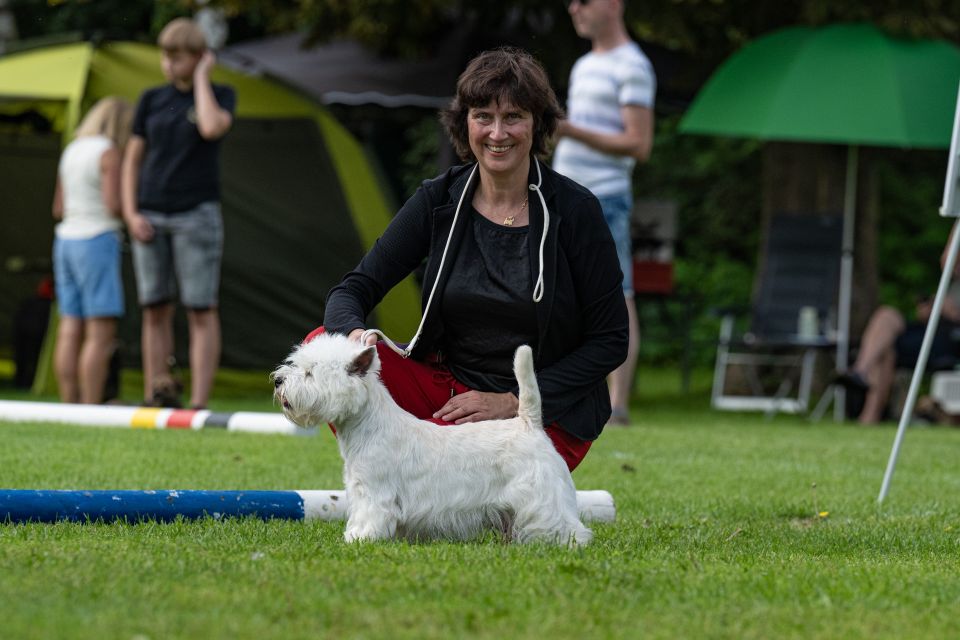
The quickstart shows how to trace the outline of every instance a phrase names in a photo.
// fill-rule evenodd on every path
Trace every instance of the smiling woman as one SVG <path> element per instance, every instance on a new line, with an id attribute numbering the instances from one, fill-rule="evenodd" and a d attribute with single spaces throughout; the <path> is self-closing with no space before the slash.
<path id="1" fill-rule="evenodd" d="M 587 190 L 540 163 L 563 115 L 543 68 L 529 53 L 508 47 L 482 53 L 472 60 L 458 80 L 456 97 L 440 117 L 455 148 L 465 162 L 428 181 L 406 202 L 370 253 L 328 295 L 323 329 L 361 340 L 367 315 L 393 286 L 426 261 L 422 319 L 418 331 L 403 351 L 387 342 L 378 343 L 382 379 L 396 401 L 413 415 L 444 425 L 512 417 L 517 414 L 517 386 L 512 373 L 513 353 L 523 343 L 533 347 L 546 433 L 572 471 L 600 433 L 611 411 L 604 378 L 626 358 L 627 316 L 615 247 L 596 198 Z"/>
<path id="2" fill-rule="evenodd" d="M 524 182 L 529 169 L 532 140 L 532 117 L 529 112 L 510 105 L 502 105 L 492 102 L 485 107 L 468 109 L 468 136 L 471 152 L 478 162 L 481 175 L 481 187 L 475 192 L 474 205 L 481 214 L 495 222 L 502 218 L 514 222 L 517 214 L 505 217 L 511 211 L 517 211 L 516 203 L 509 202 L 509 196 L 515 194 L 523 200 L 520 211 L 524 211 L 528 198 Z M 485 202 L 484 198 L 495 199 L 496 186 L 501 186 L 501 192 L 511 192 L 500 199 L 506 200 L 507 211 L 497 214 L 493 210 L 494 202 Z"/>

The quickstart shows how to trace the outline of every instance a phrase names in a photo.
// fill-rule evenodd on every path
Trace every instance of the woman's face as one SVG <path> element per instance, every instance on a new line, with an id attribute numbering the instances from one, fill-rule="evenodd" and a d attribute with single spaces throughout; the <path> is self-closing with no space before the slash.
<path id="1" fill-rule="evenodd" d="M 532 113 L 509 104 L 492 101 L 486 107 L 470 108 L 467 115 L 468 137 L 471 150 L 477 159 L 481 169 L 492 174 L 507 174 L 517 171 L 527 172 L 529 166 L 528 162 L 532 147 L 534 125 Z"/>

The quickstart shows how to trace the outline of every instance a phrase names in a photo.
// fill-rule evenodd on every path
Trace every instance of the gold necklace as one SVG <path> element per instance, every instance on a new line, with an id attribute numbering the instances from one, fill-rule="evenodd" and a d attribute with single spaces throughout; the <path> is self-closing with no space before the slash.
<path id="1" fill-rule="evenodd" d="M 524 202 L 520 207 L 516 214 L 509 216 L 505 217 L 503 221 L 503 225 L 508 226 L 512 226 L 517 216 L 521 215 L 526 208 L 528 203 L 528 198 L 525 198 Z"/>

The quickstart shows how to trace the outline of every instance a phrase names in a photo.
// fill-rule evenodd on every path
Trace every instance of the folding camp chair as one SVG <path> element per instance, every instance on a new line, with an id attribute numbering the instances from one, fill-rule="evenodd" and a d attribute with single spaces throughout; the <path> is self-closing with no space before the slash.
<path id="1" fill-rule="evenodd" d="M 800 413 L 808 410 L 818 352 L 836 348 L 835 332 L 830 327 L 835 314 L 840 273 L 843 216 L 823 214 L 780 214 L 772 217 L 766 244 L 765 266 L 753 304 L 748 332 L 734 336 L 736 318 L 731 314 L 725 315 L 721 323 L 712 394 L 712 406 L 716 409 Z M 802 315 L 808 323 L 815 312 L 813 325 L 801 334 L 799 330 Z M 732 370 L 740 372 L 739 384 L 731 384 Z"/>

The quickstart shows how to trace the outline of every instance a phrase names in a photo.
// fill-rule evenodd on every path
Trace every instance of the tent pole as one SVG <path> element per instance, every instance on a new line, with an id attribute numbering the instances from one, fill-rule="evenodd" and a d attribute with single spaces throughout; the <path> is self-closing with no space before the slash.
<path id="1" fill-rule="evenodd" d="M 923 340 L 903 410 L 900 419 L 897 432 L 888 462 L 877 503 L 882 503 L 889 491 L 890 484 L 906 428 L 911 421 L 922 378 L 925 371 L 933 341 L 941 315 L 942 306 L 951 283 L 960 244 L 960 234 L 955 227 L 950 238 L 949 249 L 934 302 L 925 331 Z"/>
<path id="2" fill-rule="evenodd" d="M 848 148 L 844 200 L 844 213 L 840 285 L 838 306 L 837 348 L 836 355 L 836 370 L 840 373 L 846 372 L 848 365 L 850 323 L 854 258 L 854 244 L 856 209 L 857 181 L 859 147 L 851 144 Z M 842 385 L 835 385 L 834 394 L 834 420 L 839 422 L 844 420 L 846 399 L 845 390 Z"/>

